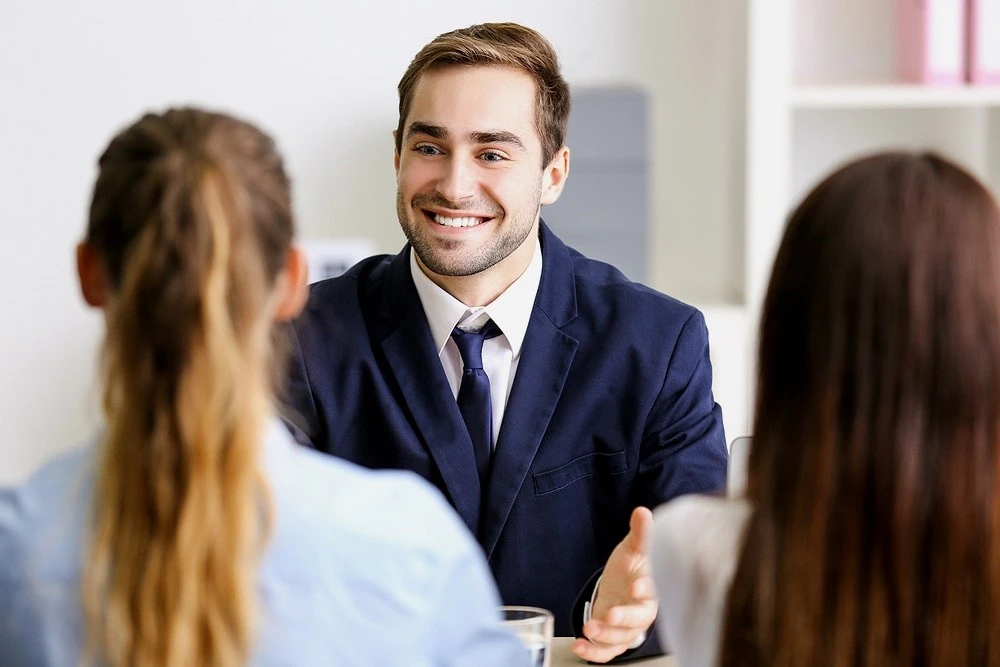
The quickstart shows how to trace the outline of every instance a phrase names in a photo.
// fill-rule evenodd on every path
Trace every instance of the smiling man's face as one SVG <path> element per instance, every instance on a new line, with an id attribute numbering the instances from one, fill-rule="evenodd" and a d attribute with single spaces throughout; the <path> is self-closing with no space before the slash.
<path id="1" fill-rule="evenodd" d="M 541 205 L 555 200 L 561 189 L 561 175 L 542 165 L 542 149 L 535 125 L 535 82 L 527 73 L 511 68 L 492 66 L 455 66 L 425 72 L 415 86 L 396 161 L 398 219 L 424 270 L 440 276 L 471 276 L 487 272 L 511 275 L 509 282 L 517 278 L 531 260 Z M 552 162 L 565 159 L 561 151 Z"/>

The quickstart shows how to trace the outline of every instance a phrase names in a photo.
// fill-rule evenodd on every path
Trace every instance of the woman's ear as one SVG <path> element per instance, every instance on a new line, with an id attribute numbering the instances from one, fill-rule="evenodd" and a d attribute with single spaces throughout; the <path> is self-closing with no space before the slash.
<path id="1" fill-rule="evenodd" d="M 85 242 L 80 242 L 76 248 L 76 260 L 78 277 L 82 295 L 85 301 L 90 307 L 102 308 L 107 302 L 107 275 L 100 257 L 94 248 Z"/>
<path id="2" fill-rule="evenodd" d="M 285 321 L 293 319 L 301 312 L 308 298 L 308 288 L 307 277 L 308 267 L 304 253 L 298 248 L 293 246 L 288 250 L 286 263 L 278 282 L 277 288 L 280 290 L 275 319 L 279 321 Z"/>

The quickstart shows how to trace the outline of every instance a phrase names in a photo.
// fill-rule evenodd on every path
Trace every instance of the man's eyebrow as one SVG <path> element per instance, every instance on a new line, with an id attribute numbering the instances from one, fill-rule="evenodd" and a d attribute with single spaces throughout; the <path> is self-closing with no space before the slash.
<path id="1" fill-rule="evenodd" d="M 474 132 L 469 135 L 473 143 L 480 144 L 491 144 L 496 143 L 513 145 L 523 150 L 525 149 L 524 143 L 518 136 L 508 131 L 503 131 L 500 130 L 496 131 Z"/>
<path id="2" fill-rule="evenodd" d="M 503 130 L 495 130 L 491 131 L 484 131 L 472 132 L 468 135 L 471 142 L 475 144 L 509 144 L 522 150 L 526 150 L 524 143 L 516 134 Z M 414 121 L 407 129 L 406 136 L 408 140 L 415 135 L 425 135 L 435 139 L 446 139 L 450 137 L 450 133 L 446 127 L 420 121 Z"/>
<path id="3" fill-rule="evenodd" d="M 446 138 L 449 134 L 446 128 L 436 125 L 419 121 L 415 121 L 409 125 L 406 135 L 408 139 L 417 134 L 421 134 L 429 136 L 436 139 L 441 139 Z"/>

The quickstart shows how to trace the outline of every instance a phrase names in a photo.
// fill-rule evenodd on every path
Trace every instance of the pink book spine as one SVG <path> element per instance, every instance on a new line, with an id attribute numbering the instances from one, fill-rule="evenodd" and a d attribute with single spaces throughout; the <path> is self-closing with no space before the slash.
<path id="1" fill-rule="evenodd" d="M 897 69 L 901 80 L 905 82 L 948 85 L 962 83 L 965 79 L 967 12 L 967 0 L 897 0 Z"/>
<path id="2" fill-rule="evenodd" d="M 1000 85 L 1000 0 L 968 0 L 968 79 L 971 83 Z"/>

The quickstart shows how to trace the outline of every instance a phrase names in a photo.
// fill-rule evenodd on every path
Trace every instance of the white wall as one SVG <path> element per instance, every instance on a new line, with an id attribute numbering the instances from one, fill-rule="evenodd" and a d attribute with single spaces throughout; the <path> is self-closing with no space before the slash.
<path id="1" fill-rule="evenodd" d="M 369 2 L 215 0 L 8 2 L 0 14 L 0 342 L 0 484 L 20 478 L 48 456 L 84 438 L 99 422 L 99 399 L 93 383 L 100 318 L 84 309 L 76 293 L 72 249 L 82 233 L 96 157 L 112 134 L 141 111 L 190 102 L 239 112 L 276 135 L 295 181 L 295 199 L 302 237 L 369 236 L 381 251 L 396 251 L 403 240 L 394 216 L 391 131 L 396 122 L 395 84 L 417 49 L 439 32 L 486 20 L 515 20 L 537 28 L 557 46 L 570 84 L 631 83 L 645 86 L 653 95 L 653 285 L 695 302 L 719 303 L 741 299 L 742 252 L 740 182 L 733 168 L 742 164 L 743 4 L 726 0 L 508 0 L 502 4 L 456 0 Z"/>

